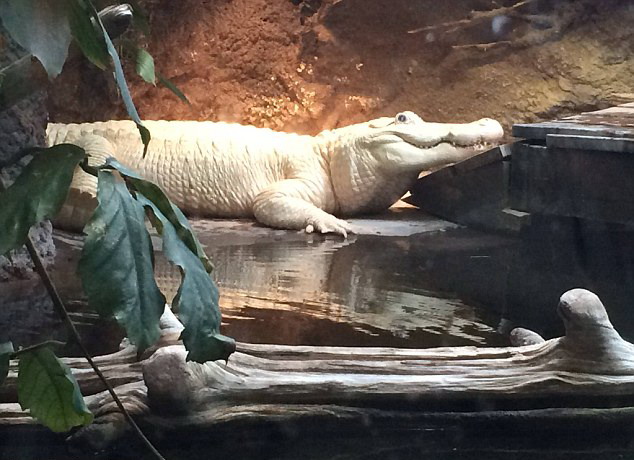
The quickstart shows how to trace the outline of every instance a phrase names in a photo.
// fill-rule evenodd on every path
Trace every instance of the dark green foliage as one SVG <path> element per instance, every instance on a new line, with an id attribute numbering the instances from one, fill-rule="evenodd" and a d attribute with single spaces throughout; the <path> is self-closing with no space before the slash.
<path id="1" fill-rule="evenodd" d="M 184 93 L 172 82 L 159 72 L 157 70 L 156 75 L 159 82 L 177 96 L 181 101 L 191 105 L 190 101 L 188 99 Z"/>
<path id="2" fill-rule="evenodd" d="M 142 350 L 154 343 L 160 335 L 159 320 L 164 309 L 165 299 L 156 285 L 153 273 L 153 256 L 150 237 L 144 225 L 145 214 L 142 206 L 132 198 L 125 185 L 117 180 L 112 172 L 101 170 L 99 174 L 99 181 L 97 197 L 99 204 L 93 216 L 85 228 L 86 239 L 79 265 L 79 274 L 90 305 L 104 316 L 114 316 L 125 328 L 129 339 Z"/>
<path id="3" fill-rule="evenodd" d="M 177 206 L 175 206 L 157 185 L 144 179 L 137 174 L 114 159 L 111 158 L 106 161 L 105 167 L 115 169 L 125 177 L 127 182 L 137 191 L 146 197 L 153 203 L 174 227 L 179 237 L 185 244 L 200 260 L 208 273 L 211 273 L 213 266 L 207 257 L 186 218 Z"/>
<path id="4" fill-rule="evenodd" d="M 73 37 L 85 56 L 99 68 L 105 69 L 111 64 L 114 69 L 114 76 L 128 114 L 136 123 L 146 150 L 152 136 L 143 124 L 132 100 L 118 53 L 96 9 L 90 0 L 1 0 L 0 5 L 0 19 L 13 38 L 40 61 L 51 78 L 56 77 L 61 71 L 68 54 L 69 45 Z M 152 56 L 144 49 L 137 49 L 133 56 L 138 74 L 146 81 L 154 85 L 158 80 L 184 102 L 189 103 L 182 91 L 166 78 L 156 72 Z M 146 35 L 149 31 L 146 16 L 134 1 L 133 21 Z M 32 88 L 26 84 L 22 84 L 23 90 L 27 92 L 36 90 L 38 85 L 33 83 Z M 2 86 L 2 77 L 0 73 L 0 86 Z"/>
<path id="5" fill-rule="evenodd" d="M 66 0 L 1 0 L 0 5 L 0 16 L 4 26 L 15 40 L 19 44 L 40 61 L 50 77 L 56 77 L 61 71 L 68 53 L 68 48 L 71 41 L 71 31 L 67 15 Z"/>
<path id="6" fill-rule="evenodd" d="M 87 235 L 79 267 L 80 276 L 90 304 L 103 315 L 113 316 L 125 327 L 128 337 L 142 351 L 159 338 L 159 320 L 166 302 L 154 280 L 152 243 L 145 225 L 144 205 L 154 225 L 162 236 L 164 251 L 168 259 L 180 268 L 183 280 L 173 301 L 185 325 L 182 337 L 189 354 L 188 359 L 200 362 L 228 358 L 235 349 L 235 341 L 218 333 L 221 321 L 218 305 L 218 289 L 209 274 L 213 268 L 182 212 L 170 202 L 158 186 L 144 180 L 114 161 L 100 168 L 85 168 L 98 176 L 98 207 L 85 229 Z M 91 0 L 0 0 L 0 18 L 12 37 L 41 62 L 51 78 L 61 73 L 72 37 L 89 61 L 103 70 L 111 65 L 127 111 L 137 125 L 146 150 L 150 141 L 150 132 L 143 126 L 130 94 L 118 54 Z M 86 156 L 84 150 L 74 145 L 62 144 L 46 149 L 33 149 L 34 158 L 11 187 L 0 193 L 0 255 L 20 246 L 26 241 L 29 228 L 43 219 L 53 217 L 60 209 L 67 195 L 75 168 Z M 0 348 L 0 384 L 7 377 L 11 356 L 19 356 L 18 396 L 21 407 L 54 431 L 60 432 L 91 423 L 93 416 L 88 410 L 71 371 L 48 348 L 40 345 L 14 353 L 12 343 L 1 343 Z M 147 82 L 155 84 L 157 80 L 184 101 L 190 103 L 178 88 L 155 70 L 153 57 L 146 51 L 138 48 L 135 55 L 137 72 Z M 134 4 L 133 20 L 147 32 L 147 19 Z M 119 169 L 126 182 L 120 182 L 109 169 Z"/>
<path id="7" fill-rule="evenodd" d="M 58 359 L 50 349 L 43 347 L 19 354 L 18 399 L 23 410 L 29 410 L 31 415 L 39 420 L 55 432 L 65 432 L 76 426 L 86 425 L 92 422 L 93 417 L 85 404 L 77 383 L 70 370 L 65 364 Z"/>
<path id="8" fill-rule="evenodd" d="M 114 75 L 127 111 L 129 116 L 136 124 L 141 136 L 144 147 L 144 155 L 147 150 L 151 137 L 149 130 L 143 125 L 135 106 L 130 93 L 125 77 L 119 56 L 113 43 L 106 31 L 97 11 L 89 0 L 86 0 L 90 7 L 90 12 L 94 21 L 98 24 L 106 44 L 107 50 L 111 57 L 114 68 Z"/>
<path id="9" fill-rule="evenodd" d="M 137 174 L 112 159 L 106 163 L 106 167 L 116 168 L 124 177 L 126 181 L 136 193 L 137 200 L 151 212 L 151 222 L 163 238 L 163 251 L 168 259 L 180 268 L 182 279 L 180 287 L 172 303 L 185 327 L 182 338 L 189 353 L 187 359 L 201 362 L 227 358 L 235 349 L 235 341 L 219 333 L 221 318 L 218 303 L 219 296 L 217 287 L 209 274 L 213 268 L 184 215 L 167 197 L 158 186 L 141 178 Z"/>
<path id="10" fill-rule="evenodd" d="M 103 70 L 107 68 L 109 60 L 108 54 L 103 37 L 91 19 L 87 6 L 83 0 L 67 0 L 68 6 L 68 14 L 72 35 L 82 52 L 94 65 Z"/>
<path id="11" fill-rule="evenodd" d="M 60 209 L 68 192 L 75 167 L 85 156 L 84 150 L 79 147 L 68 144 L 62 144 L 46 149 L 38 149 L 33 159 L 24 169 L 22 173 L 8 189 L 0 193 L 0 255 L 4 254 L 13 249 L 20 247 L 26 240 L 30 227 L 46 218 L 53 217 Z"/>
<path id="12" fill-rule="evenodd" d="M 179 317 L 185 327 L 181 337 L 188 352 L 187 359 L 202 363 L 210 360 L 227 359 L 235 350 L 235 341 L 219 333 L 221 318 L 218 306 L 219 295 L 217 287 L 198 257 L 188 249 L 184 241 L 180 238 L 171 222 L 156 205 L 142 195 L 136 197 L 145 206 L 151 209 L 153 216 L 152 221 L 163 238 L 163 251 L 168 260 L 179 267 L 182 278 L 181 284 L 172 302 L 173 307 L 179 312 Z"/>

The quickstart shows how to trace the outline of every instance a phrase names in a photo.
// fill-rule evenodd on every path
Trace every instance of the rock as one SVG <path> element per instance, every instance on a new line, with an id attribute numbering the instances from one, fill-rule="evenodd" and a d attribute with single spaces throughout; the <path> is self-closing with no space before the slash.
<path id="1" fill-rule="evenodd" d="M 24 148 L 45 145 L 45 132 L 47 121 L 46 96 L 45 92 L 39 92 L 0 112 L 0 181 L 6 188 L 17 176 L 21 168 L 28 162 L 28 157 L 14 164 L 20 153 Z M 11 252 L 10 259 L 0 255 L 0 281 L 15 278 L 27 278 L 32 275 L 33 266 L 30 258 L 24 249 Z M 51 224 L 47 222 L 35 226 L 31 231 L 31 236 L 39 253 L 45 264 L 52 263 L 55 253 L 51 235 Z M 0 29 L 0 68 L 3 68 L 26 54 L 19 46 L 10 40 L 4 29 Z"/>
<path id="2" fill-rule="evenodd" d="M 545 339 L 535 332 L 524 328 L 514 328 L 510 333 L 509 338 L 512 346 L 524 346 L 538 344 L 545 342 Z"/>

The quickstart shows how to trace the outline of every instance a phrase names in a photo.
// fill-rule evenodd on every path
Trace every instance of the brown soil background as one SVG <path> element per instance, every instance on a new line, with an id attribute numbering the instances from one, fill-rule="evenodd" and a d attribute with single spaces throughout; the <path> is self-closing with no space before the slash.
<path id="1" fill-rule="evenodd" d="M 486 116 L 500 120 L 507 127 L 514 123 L 554 118 L 577 112 L 610 106 L 628 99 L 634 90 L 634 1 L 596 2 L 596 7 L 582 12 L 563 34 L 533 46 L 493 48 L 485 51 L 471 48 L 453 49 L 451 45 L 515 38 L 527 32 L 525 23 L 516 24 L 502 36 L 494 37 L 488 24 L 450 35 L 407 32 L 415 28 L 462 19 L 472 10 L 490 8 L 492 1 L 368 0 L 326 0 L 317 14 L 300 22 L 300 9 L 289 0 L 148 0 L 141 3 L 148 9 L 152 34 L 146 46 L 155 59 L 157 69 L 179 86 L 190 99 L 191 107 L 183 103 L 165 88 L 145 84 L 127 68 L 130 87 L 141 116 L 147 119 L 190 119 L 237 122 L 289 131 L 310 133 L 405 110 L 413 110 L 429 121 L 468 121 Z M 52 121 L 73 122 L 127 117 L 110 76 L 83 63 L 75 63 L 55 82 L 49 102 Z"/>

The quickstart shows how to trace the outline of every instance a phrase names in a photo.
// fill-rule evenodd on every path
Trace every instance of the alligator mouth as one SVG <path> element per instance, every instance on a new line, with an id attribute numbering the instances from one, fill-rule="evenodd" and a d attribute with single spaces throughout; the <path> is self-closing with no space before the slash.
<path id="1" fill-rule="evenodd" d="M 418 148 L 424 150 L 435 148 L 443 144 L 448 145 L 454 148 L 463 149 L 470 149 L 478 151 L 482 151 L 490 149 L 494 147 L 494 144 L 485 141 L 467 144 L 459 144 L 454 142 L 448 141 L 441 141 L 437 143 L 429 145 L 423 145 L 411 144 Z"/>

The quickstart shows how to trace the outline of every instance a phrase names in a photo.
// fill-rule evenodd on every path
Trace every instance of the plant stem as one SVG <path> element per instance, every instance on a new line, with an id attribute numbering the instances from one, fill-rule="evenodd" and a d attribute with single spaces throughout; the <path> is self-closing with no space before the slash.
<path id="1" fill-rule="evenodd" d="M 16 351 L 11 354 L 11 359 L 17 358 L 22 354 L 34 351 L 40 348 L 52 346 L 58 346 L 60 347 L 66 345 L 66 343 L 55 340 L 49 340 L 44 342 L 38 343 L 34 345 L 22 348 Z"/>
<path id="2" fill-rule="evenodd" d="M 56 311 L 68 326 L 74 338 L 91 367 L 102 382 L 129 424 L 133 429 L 136 434 L 144 443 L 157 459 L 166 460 L 152 444 L 142 432 L 132 417 L 116 394 L 113 388 L 93 360 L 83 343 L 80 336 L 65 307 L 54 285 L 35 248 L 30 236 L 28 236 L 26 243 L 27 249 L 34 263 L 36 271 L 41 278 L 53 302 Z"/>

